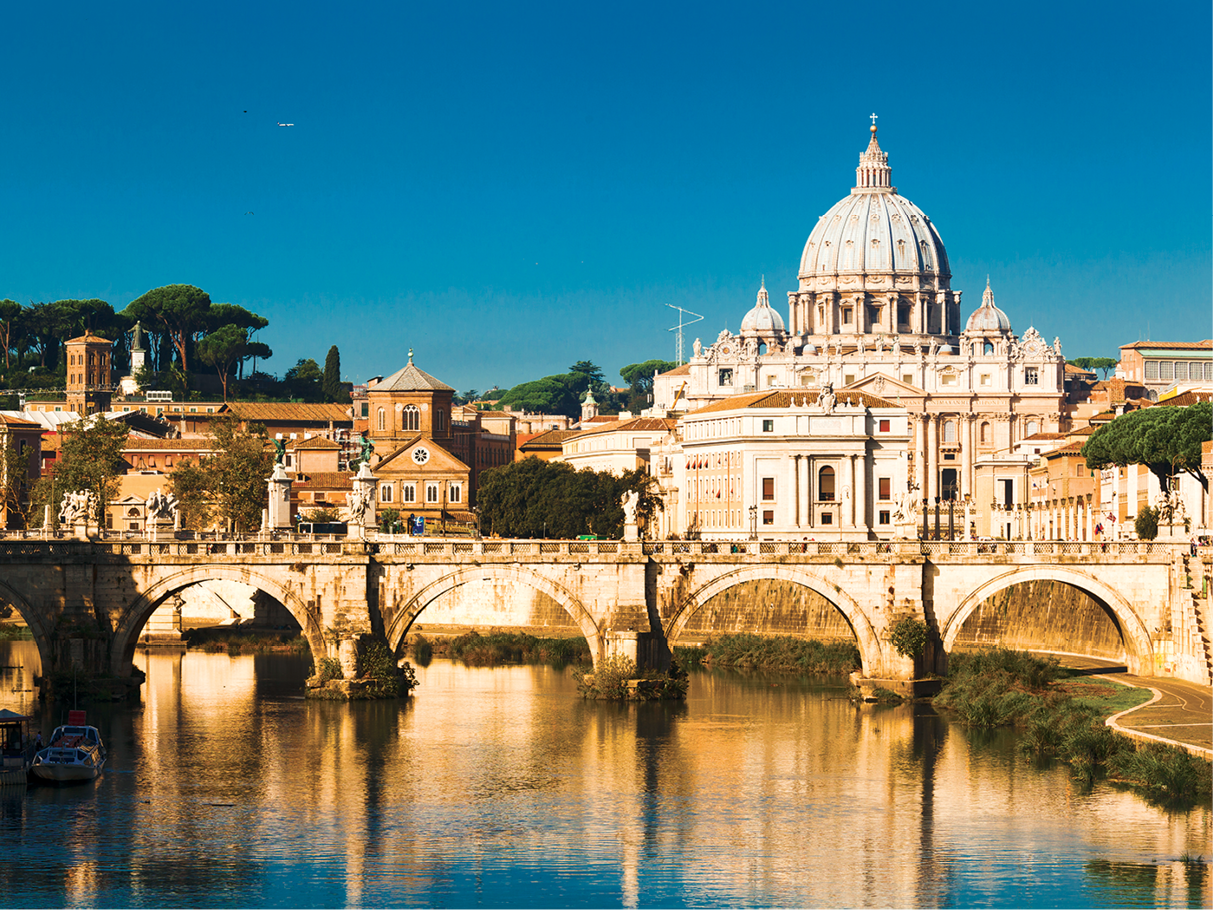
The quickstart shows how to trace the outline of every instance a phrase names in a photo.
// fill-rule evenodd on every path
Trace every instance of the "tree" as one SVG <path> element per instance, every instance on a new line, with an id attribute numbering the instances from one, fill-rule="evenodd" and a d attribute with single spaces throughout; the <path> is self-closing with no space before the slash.
<path id="1" fill-rule="evenodd" d="M 152 289 L 128 305 L 124 312 L 128 317 L 161 326 L 178 354 L 181 370 L 188 376 L 187 349 L 195 336 L 207 328 L 208 312 L 212 306 L 209 294 L 193 285 L 175 284 Z"/>
<path id="2" fill-rule="evenodd" d="M 10 439 L 0 440 L 0 490 L 9 528 L 24 528 L 28 526 L 31 507 L 29 470 L 31 450 L 18 451 Z"/>
<path id="3" fill-rule="evenodd" d="M 622 378 L 636 391 L 647 394 L 652 391 L 654 373 L 661 373 L 675 368 L 679 365 L 674 362 L 654 359 L 626 366 L 619 371 Z"/>
<path id="4" fill-rule="evenodd" d="M 191 459 L 187 458 L 178 463 L 169 477 L 169 488 L 178 501 L 178 505 L 181 527 L 193 530 L 202 530 L 208 525 L 211 515 L 211 497 L 207 472 L 202 466 Z"/>
<path id="5" fill-rule="evenodd" d="M 198 344 L 196 353 L 200 360 L 214 367 L 218 372 L 222 385 L 224 402 L 228 400 L 228 386 L 233 367 L 239 364 L 248 354 L 248 335 L 247 330 L 228 323 L 208 335 Z"/>
<path id="6" fill-rule="evenodd" d="M 1082 454 L 1089 468 L 1096 470 L 1109 466 L 1145 465 L 1156 477 L 1163 492 L 1170 492 L 1172 477 L 1182 471 L 1195 477 L 1207 492 L 1208 480 L 1201 469 L 1201 444 L 1213 438 L 1213 403 L 1203 402 L 1186 407 L 1156 406 L 1125 413 L 1094 432 L 1083 447 Z"/>
<path id="7" fill-rule="evenodd" d="M 10 356 L 16 340 L 16 335 L 19 330 L 19 321 L 23 314 L 23 308 L 15 301 L 6 298 L 0 301 L 0 343 L 4 348 L 5 371 L 11 369 L 11 361 Z"/>
<path id="8" fill-rule="evenodd" d="M 1107 379 L 1108 372 L 1113 369 L 1118 365 L 1119 361 L 1115 358 L 1103 357 L 1081 357 L 1070 360 L 1071 363 L 1085 370 L 1101 370 L 1103 373 L 1103 379 Z"/>
<path id="9" fill-rule="evenodd" d="M 1139 510 L 1134 522 L 1134 529 L 1139 539 L 1145 541 L 1151 541 L 1156 539 L 1158 534 L 1160 515 L 1159 510 L 1146 505 Z"/>
<path id="10" fill-rule="evenodd" d="M 269 351 L 264 345 L 254 350 L 251 346 L 260 342 L 251 342 L 254 333 L 270 324 L 268 320 L 240 306 L 228 303 L 213 303 L 205 315 L 206 330 L 212 333 L 225 326 L 231 325 L 246 330 L 246 341 L 250 347 L 238 364 L 241 378 L 243 378 L 243 360 L 249 358 L 268 357 L 270 354 L 262 354 L 262 349 Z"/>
<path id="11" fill-rule="evenodd" d="M 315 360 L 308 358 L 299 360 L 294 367 L 287 370 L 283 378 L 283 383 L 290 397 L 309 402 L 319 402 L 322 398 L 323 373 Z"/>
<path id="12" fill-rule="evenodd" d="M 104 511 L 107 503 L 116 498 L 119 490 L 119 478 L 128 467 L 123 455 L 129 431 L 125 424 L 105 419 L 103 415 L 98 414 L 93 418 L 78 421 L 65 425 L 60 453 L 51 477 L 38 482 L 45 485 L 44 499 L 52 508 L 52 514 L 57 515 L 64 495 L 69 492 L 90 491 L 96 494 L 98 511 L 95 518 L 99 526 L 104 523 Z"/>
<path id="13" fill-rule="evenodd" d="M 58 365 L 60 348 L 67 333 L 66 313 L 62 307 L 55 303 L 43 303 L 32 304 L 26 312 L 25 319 L 27 330 L 34 347 L 40 351 L 40 366 L 54 371 Z"/>
<path id="14" fill-rule="evenodd" d="M 569 376 L 550 376 L 538 380 L 522 383 L 512 388 L 498 399 L 497 404 L 502 407 L 508 406 L 516 410 L 528 411 L 577 417 L 580 413 L 581 406 L 578 391 L 573 387 Z"/>
<path id="15" fill-rule="evenodd" d="M 247 531 L 259 527 L 262 512 L 268 505 L 267 479 L 272 471 L 273 457 L 264 426 L 251 423 L 247 430 L 242 431 L 236 417 L 225 416 L 212 421 L 210 434 L 213 442 L 213 454 L 204 459 L 201 465 L 212 512 L 231 531 Z"/>
<path id="16" fill-rule="evenodd" d="M 587 534 L 610 538 L 622 537 L 624 518 L 622 499 L 624 493 L 632 489 L 641 494 L 637 515 L 646 520 L 651 519 L 660 505 L 652 491 L 655 481 L 642 470 L 627 472 L 621 477 L 588 469 L 579 472 L 564 462 L 544 462 L 534 457 L 483 472 L 478 496 L 482 528 L 501 536 L 527 538 L 547 537 L 568 539 Z"/>
<path id="17" fill-rule="evenodd" d="M 322 380 L 322 393 L 326 401 L 333 402 L 339 402 L 349 399 L 341 383 L 340 355 L 337 345 L 332 345 L 327 353 Z"/>

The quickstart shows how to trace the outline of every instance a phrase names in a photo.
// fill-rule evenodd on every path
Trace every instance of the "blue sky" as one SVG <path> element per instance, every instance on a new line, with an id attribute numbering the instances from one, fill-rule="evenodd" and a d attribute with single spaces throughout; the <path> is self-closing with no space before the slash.
<path id="1" fill-rule="evenodd" d="M 1138 340 L 1195 340 L 1211 337 L 1211 15 L 1208 3 L 837 4 L 587 3 L 114 3 L 9 4 L 5 12 L 0 295 L 23 302 L 100 296 L 118 309 L 159 284 L 189 283 L 267 316 L 274 373 L 339 345 L 345 378 L 360 380 L 399 369 L 413 346 L 417 365 L 461 390 L 506 386 L 593 359 L 613 381 L 626 363 L 674 356 L 675 303 L 707 317 L 685 339 L 737 328 L 765 273 L 772 300 L 785 314 L 804 243 L 818 217 L 849 192 L 874 110 L 898 190 L 930 215 L 945 241 L 965 315 L 979 305 L 987 272 L 1017 334 L 1032 324 L 1047 338 L 1061 337 L 1067 356 L 1115 356 L 1118 345 Z"/>

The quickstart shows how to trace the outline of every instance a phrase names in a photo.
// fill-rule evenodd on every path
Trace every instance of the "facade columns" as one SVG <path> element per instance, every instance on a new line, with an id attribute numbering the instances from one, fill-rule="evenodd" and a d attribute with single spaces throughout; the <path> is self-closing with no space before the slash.
<path id="1" fill-rule="evenodd" d="M 800 463 L 802 456 L 799 454 L 793 454 L 793 484 L 794 506 L 794 525 L 797 529 L 801 527 L 801 486 Z"/>
<path id="2" fill-rule="evenodd" d="M 846 456 L 847 488 L 851 498 L 849 506 L 844 502 L 842 521 L 844 527 L 854 527 L 856 483 L 855 478 L 855 455 Z"/>
<path id="3" fill-rule="evenodd" d="M 927 484 L 924 488 L 925 495 L 932 503 L 939 494 L 938 487 L 938 432 L 937 419 L 935 415 L 929 414 L 926 418 L 927 439 L 925 463 L 927 474 Z"/>
<path id="4" fill-rule="evenodd" d="M 866 473 L 866 460 L 866 453 L 857 456 L 857 470 L 855 492 L 856 524 L 865 531 L 869 530 Z"/>
<path id="5" fill-rule="evenodd" d="M 960 487 L 957 495 L 962 497 L 973 492 L 972 476 L 972 465 L 974 422 L 974 415 L 967 414 L 959 416 L 960 428 L 961 458 Z"/>

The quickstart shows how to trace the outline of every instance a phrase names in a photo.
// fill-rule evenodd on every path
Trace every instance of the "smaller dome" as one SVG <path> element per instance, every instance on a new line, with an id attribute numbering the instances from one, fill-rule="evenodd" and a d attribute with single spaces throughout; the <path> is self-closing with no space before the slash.
<path id="1" fill-rule="evenodd" d="M 750 310 L 742 320 L 740 333 L 743 337 L 750 336 L 768 336 L 774 334 L 782 334 L 785 330 L 782 318 L 769 304 L 768 294 L 765 288 L 765 278 L 758 293 L 755 307 Z"/>
<path id="2" fill-rule="evenodd" d="M 970 316 L 966 326 L 966 332 L 979 332 L 1010 331 L 1011 327 L 1010 322 L 1006 314 L 995 305 L 993 294 L 987 277 L 987 286 L 983 294 L 981 306 Z"/>

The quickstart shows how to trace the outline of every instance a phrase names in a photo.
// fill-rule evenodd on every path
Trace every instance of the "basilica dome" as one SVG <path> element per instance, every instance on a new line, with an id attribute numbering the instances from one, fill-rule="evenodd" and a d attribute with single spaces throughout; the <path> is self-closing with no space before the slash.
<path id="1" fill-rule="evenodd" d="M 987 286 L 984 292 L 981 306 L 970 316 L 966 325 L 966 332 L 972 333 L 1001 332 L 1010 332 L 1011 325 L 1007 315 L 995 305 L 993 294 L 987 277 Z"/>
<path id="2" fill-rule="evenodd" d="M 740 333 L 743 337 L 756 336 L 764 337 L 783 334 L 785 329 L 784 322 L 780 314 L 769 305 L 769 298 L 764 279 L 758 293 L 756 305 L 746 314 L 742 321 Z"/>
<path id="3" fill-rule="evenodd" d="M 888 155 L 879 148 L 874 125 L 869 146 L 860 156 L 856 185 L 849 194 L 821 217 L 809 236 L 802 257 L 799 276 L 804 289 L 818 285 L 817 277 L 843 275 L 865 276 L 874 273 L 897 278 L 911 275 L 916 277 L 915 285 L 943 289 L 948 288 L 951 275 L 945 248 L 939 234 L 927 216 L 913 203 L 899 195 L 891 184 L 891 170 L 887 163 Z M 859 285 L 868 283 L 860 276 Z"/>

